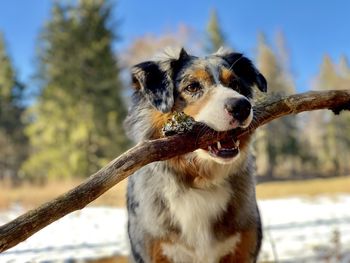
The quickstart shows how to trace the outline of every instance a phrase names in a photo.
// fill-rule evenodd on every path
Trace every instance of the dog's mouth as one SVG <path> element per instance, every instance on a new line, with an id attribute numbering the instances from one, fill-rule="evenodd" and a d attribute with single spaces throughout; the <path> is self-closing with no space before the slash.
<path id="1" fill-rule="evenodd" d="M 206 149 L 205 149 L 211 156 L 226 159 L 230 159 L 236 157 L 239 153 L 239 148 L 240 140 L 229 139 L 228 140 L 224 140 L 218 141 L 215 143 L 211 145 Z"/>

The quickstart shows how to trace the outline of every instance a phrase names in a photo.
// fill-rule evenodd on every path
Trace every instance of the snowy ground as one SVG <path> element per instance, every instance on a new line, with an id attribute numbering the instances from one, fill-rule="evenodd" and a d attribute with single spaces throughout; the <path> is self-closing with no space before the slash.
<path id="1" fill-rule="evenodd" d="M 341 195 L 334 198 L 322 197 L 315 199 L 292 198 L 260 201 L 259 204 L 263 219 L 264 231 L 264 241 L 260 259 L 281 262 L 350 262 L 350 196 Z"/>
<path id="2" fill-rule="evenodd" d="M 298 198 L 267 200 L 259 202 L 264 224 L 264 242 L 260 258 L 262 261 L 283 262 L 350 262 L 350 195 L 342 195 L 335 198 L 321 197 L 316 199 Z M 0 262 L 69 262 L 73 259 L 79 261 L 86 259 L 94 259 L 116 255 L 128 255 L 128 244 L 126 236 L 126 213 L 124 209 L 108 208 L 87 208 L 69 215 L 45 228 L 24 242 L 0 255 Z M 22 212 L 20 208 L 14 208 L 10 211 L 0 214 L 0 225 L 12 219 Z"/>

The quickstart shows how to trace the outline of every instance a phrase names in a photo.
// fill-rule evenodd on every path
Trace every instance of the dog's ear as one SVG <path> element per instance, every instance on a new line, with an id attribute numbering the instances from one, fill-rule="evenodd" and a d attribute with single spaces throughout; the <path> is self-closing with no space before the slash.
<path id="1" fill-rule="evenodd" d="M 155 108 L 163 113 L 171 111 L 174 104 L 174 82 L 173 78 L 174 74 L 174 71 L 176 71 L 183 61 L 187 60 L 189 56 L 183 48 L 179 54 L 178 59 L 169 59 L 162 61 L 147 61 L 136 65 L 132 67 L 132 81 L 134 88 L 139 90 L 144 93 L 146 97 Z"/>
<path id="2" fill-rule="evenodd" d="M 144 93 L 146 97 L 155 108 L 162 112 L 169 112 L 173 106 L 174 102 L 174 98 L 173 94 L 174 90 L 174 85 L 169 72 L 166 70 L 162 69 L 160 62 L 151 61 L 147 61 L 133 66 L 132 71 L 132 80 L 134 88 L 139 90 Z"/>
<path id="3" fill-rule="evenodd" d="M 220 56 L 228 63 L 230 68 L 239 78 L 243 79 L 246 84 L 250 86 L 253 86 L 254 84 L 258 87 L 260 91 L 265 92 L 267 91 L 267 82 L 265 78 L 256 68 L 253 64 L 252 61 L 247 58 L 240 53 L 229 52 L 229 53 L 218 55 Z"/>

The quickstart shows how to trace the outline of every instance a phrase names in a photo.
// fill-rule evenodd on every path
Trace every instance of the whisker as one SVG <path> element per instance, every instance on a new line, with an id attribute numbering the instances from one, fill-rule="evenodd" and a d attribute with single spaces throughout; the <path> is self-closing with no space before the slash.
<path id="1" fill-rule="evenodd" d="M 232 64 L 229 69 L 230 71 L 234 65 L 240 60 L 243 58 L 243 54 L 241 54 L 241 56 L 234 62 Z"/>

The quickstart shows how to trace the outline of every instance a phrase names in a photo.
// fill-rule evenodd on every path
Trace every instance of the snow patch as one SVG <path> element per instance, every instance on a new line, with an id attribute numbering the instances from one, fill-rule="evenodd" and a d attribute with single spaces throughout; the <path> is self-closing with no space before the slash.
<path id="1" fill-rule="evenodd" d="M 299 197 L 258 201 L 264 227 L 264 240 L 260 257 L 261 261 L 286 262 L 350 262 L 350 195 L 340 195 L 333 198 L 328 197 L 308 198 Z M 68 261 L 72 259 L 77 260 L 96 259 L 116 255 L 128 255 L 129 251 L 127 236 L 127 214 L 125 209 L 102 207 L 90 207 L 74 212 L 53 223 L 18 245 L 0 254 L 0 262 L 57 262 Z M 10 210 L 0 214 L 0 225 L 9 221 L 23 212 L 18 206 Z"/>
<path id="2" fill-rule="evenodd" d="M 127 214 L 125 209 L 110 208 L 102 207 L 89 207 L 82 210 L 74 212 L 53 223 L 18 245 L 0 254 L 0 262 L 54 262 L 72 259 L 79 260 L 90 259 L 94 259 L 116 255 L 128 255 L 127 224 Z M 0 214 L 0 225 L 14 218 L 19 215 L 17 208 L 17 213 L 12 211 L 6 213 Z"/>

